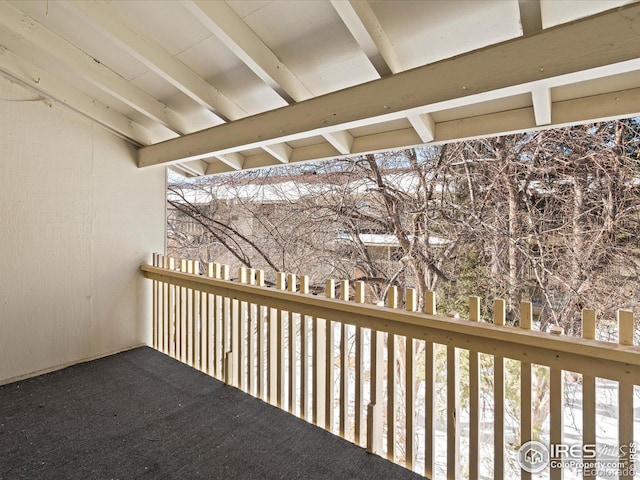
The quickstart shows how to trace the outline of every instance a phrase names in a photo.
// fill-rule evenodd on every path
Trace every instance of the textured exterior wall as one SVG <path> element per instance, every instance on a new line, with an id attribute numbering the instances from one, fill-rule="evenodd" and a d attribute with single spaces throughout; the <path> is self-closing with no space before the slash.
<path id="1" fill-rule="evenodd" d="M 162 168 L 139 170 L 135 164 L 134 149 L 127 143 L 73 112 L 38 99 L 28 91 L 0 76 L 0 383 L 146 343 L 150 340 L 150 282 L 144 280 L 138 270 L 140 263 L 149 260 L 152 252 L 164 250 L 165 200 L 165 174 Z"/>

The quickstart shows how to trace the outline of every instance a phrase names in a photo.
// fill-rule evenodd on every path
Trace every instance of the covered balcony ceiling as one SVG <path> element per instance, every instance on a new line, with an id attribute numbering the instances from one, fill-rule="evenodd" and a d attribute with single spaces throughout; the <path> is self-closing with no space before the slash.
<path id="1" fill-rule="evenodd" d="M 428 0 L 418 1 L 350 0 L 104 1 L 64 0 L 2 1 L 0 5 L 0 71 L 48 99 L 63 103 L 137 145 L 139 167 L 165 164 L 184 174 L 192 176 L 349 155 L 633 115 L 640 113 L 640 3 L 627 1 L 517 0 Z"/>

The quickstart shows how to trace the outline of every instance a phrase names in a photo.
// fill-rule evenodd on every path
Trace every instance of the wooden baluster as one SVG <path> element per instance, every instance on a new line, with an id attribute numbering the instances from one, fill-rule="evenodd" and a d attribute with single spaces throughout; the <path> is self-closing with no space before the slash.
<path id="1" fill-rule="evenodd" d="M 189 288 L 186 291 L 186 315 L 183 320 L 186 325 L 186 338 L 185 336 L 186 344 L 186 363 L 191 366 L 194 366 L 193 356 L 194 352 L 193 338 L 194 334 L 194 315 L 193 290 Z M 187 273 L 193 274 L 194 270 L 194 264 L 193 260 L 187 260 Z"/>
<path id="2" fill-rule="evenodd" d="M 405 363 L 405 446 L 406 468 L 413 470 L 415 466 L 416 455 L 415 434 L 415 414 L 416 394 L 414 386 L 416 381 L 415 366 L 415 341 L 412 337 L 406 336 Z M 407 288 L 405 296 L 405 309 L 410 312 L 415 312 L 417 307 L 417 291 L 413 288 Z"/>
<path id="3" fill-rule="evenodd" d="M 232 367 L 230 351 L 231 351 L 231 299 L 226 296 L 222 296 L 221 301 L 220 308 L 222 340 L 221 359 L 221 376 L 227 384 L 232 381 L 232 371 L 228 369 Z M 229 265 L 221 265 L 220 270 L 220 279 L 228 281 L 230 277 Z"/>
<path id="4" fill-rule="evenodd" d="M 479 355 L 478 350 L 469 350 L 469 411 L 470 426 L 469 429 L 469 480 L 478 480 L 480 463 L 479 452 L 479 436 L 480 420 L 479 416 L 480 408 L 480 378 Z M 480 298 L 476 296 L 470 296 L 468 300 L 469 302 L 469 320 L 473 322 L 480 322 Z"/>
<path id="5" fill-rule="evenodd" d="M 207 325 L 206 332 L 207 333 L 205 342 L 207 373 L 212 376 L 215 376 L 215 352 L 218 332 L 216 330 L 215 305 L 215 297 L 211 294 L 207 294 L 206 309 L 206 321 Z M 206 276 L 209 278 L 215 278 L 215 268 L 213 262 L 208 262 L 206 266 Z"/>
<path id="6" fill-rule="evenodd" d="M 257 368 L 256 389 L 258 398 L 265 400 L 266 398 L 266 386 L 267 382 L 265 378 L 266 363 L 265 358 L 265 350 L 267 343 L 266 339 L 267 331 L 267 324 L 265 321 L 266 317 L 265 312 L 267 307 L 259 304 L 257 306 L 256 320 L 257 350 Z M 256 286 L 264 287 L 264 270 L 256 270 L 256 276 L 255 280 Z"/>
<path id="7" fill-rule="evenodd" d="M 210 335 L 209 304 L 209 294 L 203 291 L 199 291 L 200 311 L 200 320 L 199 327 L 200 331 L 199 346 L 199 352 L 200 370 L 210 375 L 208 357 L 209 359 L 209 339 Z M 208 265 L 204 264 L 204 275 L 207 276 L 207 269 Z"/>
<path id="8" fill-rule="evenodd" d="M 180 325 L 179 332 L 179 339 L 180 361 L 187 364 L 187 327 L 188 305 L 188 296 L 186 288 L 180 287 L 180 310 L 179 321 Z M 181 259 L 180 271 L 184 273 L 188 273 L 188 261 L 185 259 Z"/>
<path id="9" fill-rule="evenodd" d="M 494 474 L 493 479 L 500 480 L 504 478 L 504 447 L 505 417 L 504 419 L 505 381 L 504 357 L 496 355 L 494 358 Z M 505 326 L 506 310 L 506 305 L 504 299 L 494 299 L 494 325 Z"/>
<path id="10" fill-rule="evenodd" d="M 426 340 L 425 343 L 425 477 L 429 478 L 433 478 L 434 468 L 434 451 L 435 443 L 434 414 L 435 367 L 435 352 L 433 342 Z M 431 291 L 425 292 L 425 298 L 424 313 L 430 315 L 435 315 L 437 311 L 436 305 L 435 292 Z"/>
<path id="11" fill-rule="evenodd" d="M 550 370 L 550 432 L 550 444 L 555 445 L 563 443 L 563 414 L 564 392 L 564 373 L 562 369 L 552 368 Z M 550 480 L 563 480 L 563 469 L 550 467 Z M 550 331 L 555 335 L 562 335 L 562 328 L 558 327 Z M 555 457 L 551 457 L 551 460 L 562 460 L 562 458 Z"/>
<path id="12" fill-rule="evenodd" d="M 297 324 L 293 310 L 288 313 L 288 411 L 296 416 L 297 412 L 297 394 L 298 390 L 297 383 Z M 291 292 L 296 292 L 297 286 L 296 274 L 288 274 L 288 290 Z"/>
<path id="13" fill-rule="evenodd" d="M 459 349 L 449 344 L 447 347 L 447 478 L 452 479 L 457 479 L 461 477 L 460 466 L 460 414 L 461 410 L 460 401 L 460 360 Z"/>
<path id="14" fill-rule="evenodd" d="M 285 349 L 285 331 L 283 323 L 283 310 L 277 309 L 276 314 L 277 342 L 277 401 L 277 406 L 284 409 L 285 397 L 285 359 L 284 355 Z M 282 290 L 286 290 L 286 275 L 281 272 L 277 272 L 276 283 L 276 288 Z"/>
<path id="15" fill-rule="evenodd" d="M 309 362 L 308 348 L 309 336 L 309 330 L 308 319 L 305 315 L 301 314 L 300 317 L 301 326 L 300 345 L 301 368 L 300 375 L 300 416 L 305 419 L 309 418 L 308 412 L 309 396 L 309 389 L 308 382 Z M 305 275 L 300 277 L 300 293 L 305 294 L 309 294 L 309 277 Z"/>
<path id="16" fill-rule="evenodd" d="M 171 283 L 168 287 L 169 306 L 168 304 L 169 322 L 169 353 L 171 357 L 178 358 L 179 354 L 177 344 L 177 332 L 178 328 L 177 319 L 179 309 L 177 298 L 176 286 Z M 168 258 L 168 268 L 174 271 L 176 267 L 175 258 Z"/>
<path id="17" fill-rule="evenodd" d="M 595 376 L 583 373 L 582 378 L 582 417 L 583 433 L 582 435 L 583 445 L 596 445 L 596 380 Z M 596 333 L 596 311 L 589 309 L 583 309 L 582 314 L 582 338 L 594 341 Z M 591 474 L 590 469 L 583 470 L 583 479 L 591 479 L 595 476 Z M 585 463 L 593 462 L 592 458 L 582 458 Z"/>
<path id="18" fill-rule="evenodd" d="M 312 419 L 313 423 L 321 427 L 325 428 L 326 396 L 327 354 L 326 350 L 327 340 L 327 320 L 316 317 L 312 318 L 313 331 L 312 336 L 313 340 L 312 359 L 313 368 L 312 373 L 313 396 L 312 413 Z"/>
<path id="19" fill-rule="evenodd" d="M 387 457 L 390 461 L 395 462 L 395 449 L 396 401 L 396 337 L 393 333 L 388 333 L 387 340 L 387 348 L 388 352 L 387 361 Z M 397 287 L 393 286 L 388 288 L 387 299 L 387 307 L 396 309 L 398 305 Z"/>
<path id="20" fill-rule="evenodd" d="M 384 339 L 383 332 L 372 329 L 370 341 L 370 402 L 367 409 L 367 452 L 375 454 L 382 455 L 382 418 L 383 410 L 382 406 L 383 400 L 383 343 Z"/>
<path id="21" fill-rule="evenodd" d="M 280 355 L 280 339 L 281 337 L 280 318 L 279 310 L 268 307 L 267 312 L 268 317 L 267 324 L 267 393 L 268 402 L 279 407 L 281 399 L 280 394 L 281 390 L 280 383 L 280 368 L 281 364 Z M 276 288 L 282 290 L 284 287 L 284 277 L 279 271 L 276 275 Z"/>
<path id="22" fill-rule="evenodd" d="M 332 432 L 334 429 L 335 394 L 334 385 L 335 370 L 334 365 L 334 345 L 335 337 L 334 322 L 327 318 L 326 353 L 326 374 L 325 429 Z M 335 281 L 332 279 L 326 279 L 325 297 L 331 299 L 335 298 Z"/>
<path id="23" fill-rule="evenodd" d="M 214 367 L 214 374 L 216 378 L 221 379 L 223 378 L 223 358 L 226 352 L 224 340 L 223 301 L 222 297 L 219 295 L 214 295 L 213 300 L 214 344 L 213 351 L 214 357 L 213 361 Z M 213 263 L 213 277 L 216 279 L 221 279 L 222 275 L 222 265 L 218 263 Z"/>
<path id="24" fill-rule="evenodd" d="M 152 327 L 152 344 L 154 349 L 159 350 L 160 348 L 160 322 L 159 305 L 160 301 L 159 292 L 159 283 L 157 280 L 153 280 L 152 285 L 152 316 L 153 320 Z M 161 256 L 157 253 L 153 253 L 152 258 L 152 265 L 157 267 L 160 266 L 159 257 Z"/>
<path id="25" fill-rule="evenodd" d="M 257 308 L 255 303 L 247 303 L 247 332 L 246 336 L 247 340 L 247 392 L 257 397 L 256 388 L 256 342 L 254 333 L 257 325 L 259 329 L 259 321 L 256 321 L 256 314 Z M 250 269 L 248 273 L 248 283 L 255 286 L 256 282 L 256 269 Z"/>
<path id="26" fill-rule="evenodd" d="M 635 460 L 635 454 L 631 455 L 631 447 L 634 441 L 634 384 L 630 381 L 620 379 L 618 387 L 618 445 L 625 448 L 623 453 L 619 460 L 623 465 L 623 473 L 618 477 L 622 480 L 633 479 L 634 477 L 633 473 Z M 626 310 L 618 310 L 617 314 L 619 338 L 619 344 L 626 346 L 634 346 L 634 315 L 632 311 Z"/>
<path id="27" fill-rule="evenodd" d="M 532 366 L 530 362 L 521 362 L 521 427 L 520 445 L 532 440 Z M 531 330 L 532 320 L 532 306 L 531 302 L 521 302 L 520 315 L 520 328 L 527 331 Z M 531 480 L 531 473 L 521 469 L 521 480 Z"/>
<path id="28" fill-rule="evenodd" d="M 356 327 L 355 338 L 355 439 L 355 443 L 362 446 L 364 442 L 364 421 L 363 410 L 364 388 L 363 361 L 363 352 L 364 346 L 363 327 Z M 354 301 L 361 304 L 365 302 L 365 283 L 361 281 L 355 282 L 355 296 Z"/>
<path id="29" fill-rule="evenodd" d="M 199 293 L 193 289 L 188 289 L 188 323 L 187 327 L 188 331 L 187 337 L 188 351 L 188 362 L 190 366 L 197 368 L 198 362 L 198 342 L 199 333 L 197 327 L 199 323 Z M 199 273 L 199 262 L 191 260 L 188 263 L 188 273 L 193 274 Z"/>
<path id="30" fill-rule="evenodd" d="M 340 399 L 339 403 L 340 407 L 339 416 L 339 433 L 343 438 L 347 438 L 348 395 L 349 374 L 348 331 L 348 325 L 344 322 L 342 322 L 341 330 L 340 349 L 341 370 L 340 373 Z M 340 300 L 349 301 L 349 282 L 344 279 L 341 284 Z"/>
<path id="31" fill-rule="evenodd" d="M 169 283 L 163 282 L 161 286 L 161 294 L 163 299 L 162 306 L 163 327 L 162 350 L 165 354 L 169 355 L 169 344 L 171 336 L 170 329 L 170 313 L 169 290 Z M 162 261 L 161 266 L 165 269 L 169 269 L 169 257 L 166 256 L 162 256 Z"/>
<path id="32" fill-rule="evenodd" d="M 235 340 L 232 348 L 234 352 L 233 360 L 234 362 L 234 385 L 243 390 L 246 390 L 245 372 L 246 360 L 246 314 L 247 302 L 234 300 L 235 307 L 233 335 Z M 246 267 L 240 267 L 238 271 L 238 280 L 240 284 L 248 284 L 248 271 Z"/>

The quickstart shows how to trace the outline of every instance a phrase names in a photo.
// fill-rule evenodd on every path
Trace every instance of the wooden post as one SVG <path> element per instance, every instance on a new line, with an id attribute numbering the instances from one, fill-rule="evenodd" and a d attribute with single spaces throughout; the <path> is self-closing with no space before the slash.
<path id="1" fill-rule="evenodd" d="M 301 329 L 300 342 L 300 364 L 301 368 L 300 375 L 300 416 L 305 419 L 309 418 L 308 412 L 309 396 L 308 380 L 309 364 L 308 346 L 309 338 L 309 330 L 308 319 L 304 314 L 300 314 Z M 300 293 L 305 294 L 309 294 L 309 277 L 305 275 L 300 277 Z"/>
<path id="2" fill-rule="evenodd" d="M 297 326 L 294 312 L 290 311 L 288 314 L 288 386 L 288 411 L 296 416 L 297 413 L 297 399 L 298 395 L 297 376 Z M 288 288 L 288 292 L 296 292 L 297 286 L 296 274 L 288 274 L 287 278 Z"/>
<path id="3" fill-rule="evenodd" d="M 504 442 L 505 420 L 504 416 L 505 382 L 504 357 L 495 354 L 494 359 L 494 474 L 493 478 L 497 480 L 502 480 L 504 477 Z M 504 299 L 494 299 L 494 308 L 493 321 L 495 325 L 504 326 L 506 315 L 506 305 Z"/>
<path id="4" fill-rule="evenodd" d="M 256 389 L 258 398 L 265 400 L 266 398 L 266 390 L 265 369 L 266 364 L 265 359 L 265 354 L 267 329 L 267 325 L 265 312 L 269 309 L 263 305 L 257 304 L 256 323 L 257 349 L 257 368 Z M 260 287 L 264 287 L 264 270 L 256 270 L 255 284 Z"/>
<path id="5" fill-rule="evenodd" d="M 521 362 L 521 432 L 520 445 L 534 439 L 532 437 L 532 366 L 530 362 Z M 520 328 L 524 330 L 531 330 L 532 320 L 532 306 L 531 302 L 521 302 L 520 315 Z M 521 469 L 521 480 L 531 480 L 531 473 Z"/>
<path id="6" fill-rule="evenodd" d="M 339 414 L 339 435 L 346 439 L 347 429 L 348 401 L 349 369 L 348 336 L 348 325 L 342 321 L 340 344 L 340 359 L 341 363 L 340 378 L 340 388 L 339 393 L 340 397 L 339 402 L 340 407 Z M 349 301 L 349 282 L 343 279 L 341 286 L 340 298 L 345 301 Z"/>
<path id="7" fill-rule="evenodd" d="M 595 376 L 583 373 L 582 378 L 582 414 L 583 436 L 583 445 L 596 445 L 596 380 Z M 596 311 L 591 309 L 583 309 L 582 314 L 582 337 L 585 339 L 594 340 L 596 335 Z M 593 461 L 593 459 L 587 458 L 583 458 L 584 463 L 588 463 Z"/>
<path id="8" fill-rule="evenodd" d="M 434 441 L 435 437 L 434 420 L 434 400 L 435 372 L 434 368 L 435 362 L 435 352 L 433 342 L 426 340 L 425 343 L 425 477 L 429 478 L 433 478 L 434 466 Z M 435 315 L 437 310 L 436 303 L 435 292 L 431 291 L 425 292 L 425 298 L 424 313 L 430 315 Z"/>
<path id="9" fill-rule="evenodd" d="M 179 359 L 184 363 L 187 363 L 187 333 L 188 297 L 186 288 L 180 288 L 180 309 L 179 318 L 180 326 L 179 331 L 180 339 L 179 343 L 180 355 Z M 188 271 L 188 263 L 186 259 L 181 259 L 180 271 L 187 273 Z"/>
<path id="10" fill-rule="evenodd" d="M 363 331 L 362 327 L 356 327 L 355 338 L 355 438 L 354 440 L 357 445 L 363 445 L 365 440 L 364 437 L 364 424 L 363 410 L 364 388 L 363 363 L 363 354 L 364 344 Z M 365 282 L 359 281 L 355 283 L 355 296 L 354 301 L 357 303 L 365 303 Z"/>
<path id="11" fill-rule="evenodd" d="M 277 401 L 277 406 L 284 409 L 285 397 L 285 364 L 284 360 L 285 344 L 285 331 L 283 323 L 283 310 L 277 309 L 276 328 L 277 326 Z M 286 275 L 282 272 L 277 272 L 276 277 L 276 288 L 280 290 L 286 290 Z"/>
<path id="12" fill-rule="evenodd" d="M 452 479 L 460 479 L 460 428 L 459 424 L 460 406 L 460 384 L 459 361 L 459 350 L 450 344 L 447 348 L 447 455 L 447 478 Z"/>
<path id="13" fill-rule="evenodd" d="M 405 363 L 405 447 L 406 467 L 411 470 L 414 470 L 416 455 L 416 447 L 414 439 L 415 431 L 415 409 L 416 397 L 414 385 L 416 380 L 414 351 L 415 353 L 415 341 L 411 336 L 406 336 Z M 407 288 L 405 295 L 405 309 L 410 312 L 415 312 L 417 307 L 417 291 L 412 288 Z"/>
<path id="14" fill-rule="evenodd" d="M 334 386 L 334 342 L 335 338 L 334 333 L 334 322 L 327 318 L 326 353 L 326 374 L 325 429 L 331 432 L 334 430 L 334 411 L 335 407 L 334 402 L 335 393 Z M 335 281 L 332 279 L 326 279 L 325 297 L 331 299 L 335 298 Z"/>
<path id="15" fill-rule="evenodd" d="M 480 457 L 479 453 L 480 447 L 479 439 L 480 419 L 480 375 L 479 354 L 477 350 L 469 350 L 469 419 L 470 423 L 469 430 L 469 480 L 477 480 L 479 477 Z M 480 322 L 480 298 L 477 296 L 470 296 L 468 300 L 469 302 L 469 320 L 473 322 Z"/>
<path id="16" fill-rule="evenodd" d="M 618 386 L 618 430 L 618 443 L 620 447 L 625 447 L 624 451 L 618 461 L 624 465 L 622 474 L 618 477 L 623 480 L 630 480 L 634 478 L 633 469 L 634 471 L 635 454 L 632 455 L 631 448 L 634 441 L 634 385 L 632 382 L 621 380 Z M 632 311 L 626 310 L 618 310 L 617 314 L 619 337 L 619 344 L 626 346 L 634 346 L 634 315 Z"/>
<path id="17" fill-rule="evenodd" d="M 393 333 L 388 333 L 387 340 L 387 349 L 388 353 L 387 362 L 387 457 L 390 461 L 395 462 L 395 437 L 396 415 L 396 337 Z M 396 309 L 398 305 L 397 287 L 393 286 L 388 288 L 387 301 L 387 307 Z"/>

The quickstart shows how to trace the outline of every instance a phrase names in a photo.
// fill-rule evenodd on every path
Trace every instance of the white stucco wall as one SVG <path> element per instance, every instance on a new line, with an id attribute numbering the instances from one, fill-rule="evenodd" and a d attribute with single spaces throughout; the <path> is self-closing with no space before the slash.
<path id="1" fill-rule="evenodd" d="M 135 164 L 135 151 L 132 146 L 81 116 L 61 106 L 48 104 L 20 86 L 0 76 L 0 383 L 147 343 L 150 338 L 150 282 L 142 278 L 138 268 L 141 262 L 149 261 L 152 251 L 164 251 L 165 197 L 165 174 L 162 168 L 138 169 Z"/>

